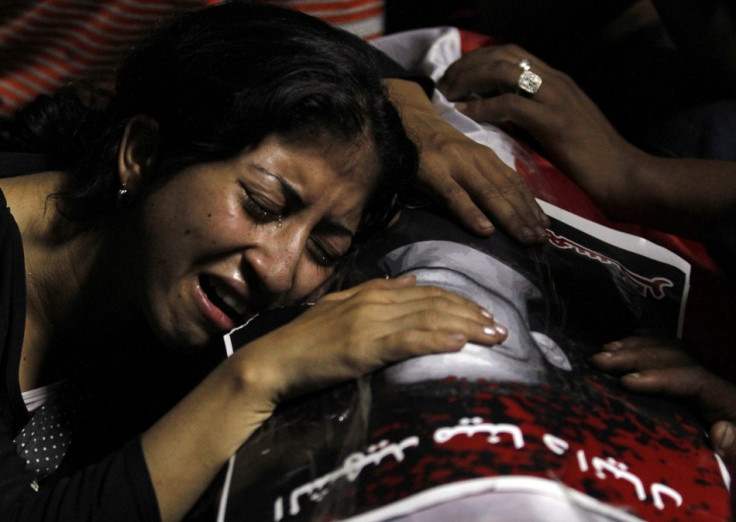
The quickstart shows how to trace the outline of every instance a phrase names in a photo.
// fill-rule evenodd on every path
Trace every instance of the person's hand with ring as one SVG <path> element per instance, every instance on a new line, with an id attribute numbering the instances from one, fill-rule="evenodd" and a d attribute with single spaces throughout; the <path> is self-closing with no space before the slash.
<path id="1" fill-rule="evenodd" d="M 611 184 L 620 182 L 630 169 L 641 160 L 644 154 L 622 138 L 596 106 L 569 76 L 553 68 L 517 45 L 510 44 L 485 48 L 469 53 L 450 66 L 437 86 L 449 100 L 456 101 L 456 108 L 475 120 L 497 123 L 511 123 L 527 131 L 537 141 L 554 163 L 577 182 L 603 207 L 611 202 L 607 197 Z M 615 208 L 603 208 L 604 211 L 617 211 Z"/>

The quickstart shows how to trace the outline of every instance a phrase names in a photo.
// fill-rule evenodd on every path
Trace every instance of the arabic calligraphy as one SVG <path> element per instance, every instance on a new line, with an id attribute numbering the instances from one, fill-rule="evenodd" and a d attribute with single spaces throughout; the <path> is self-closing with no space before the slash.
<path id="1" fill-rule="evenodd" d="M 440 427 L 434 433 L 434 441 L 441 444 L 446 443 L 454 437 L 462 435 L 469 437 L 479 433 L 486 433 L 490 434 L 488 441 L 493 444 L 499 442 L 499 433 L 507 433 L 513 437 L 515 449 L 521 449 L 524 445 L 523 433 L 519 427 L 511 424 L 496 424 L 486 423 L 479 417 L 461 419 L 456 426 Z M 634 487 L 634 492 L 638 500 L 644 502 L 649 498 L 644 484 L 641 479 L 631 472 L 626 464 L 610 457 L 606 458 L 596 456 L 588 460 L 584 450 L 580 449 L 574 452 L 580 471 L 585 473 L 592 469 L 596 477 L 601 480 L 605 480 L 611 477 L 627 481 Z M 672 499 L 678 508 L 682 505 L 683 499 L 680 493 L 665 484 L 653 483 L 649 489 L 654 505 L 657 509 L 662 510 L 666 507 L 661 495 L 666 495 Z M 570 443 L 554 435 L 548 433 L 543 435 L 542 440 L 545 446 L 556 455 L 561 456 L 570 450 Z"/>
<path id="2" fill-rule="evenodd" d="M 339 479 L 343 477 L 352 482 L 357 478 L 365 467 L 371 464 L 377 466 L 386 458 L 390 456 L 397 462 L 404 461 L 406 449 L 420 445 L 417 436 L 409 437 L 398 443 L 390 443 L 384 440 L 367 448 L 365 452 L 355 452 L 344 459 L 342 466 L 292 491 L 289 500 L 289 515 L 296 515 L 301 511 L 300 498 L 305 496 L 314 502 L 318 502 L 324 498 L 329 491 L 329 486 Z M 282 520 L 284 511 L 283 498 L 278 497 L 274 506 L 274 521 Z"/>
<path id="3" fill-rule="evenodd" d="M 436 442 L 443 443 L 456 436 L 462 434 L 471 437 L 478 433 L 488 433 L 488 442 L 494 444 L 500 442 L 500 434 L 505 433 L 511 436 L 516 449 L 521 449 L 524 445 L 523 433 L 518 427 L 510 424 L 502 424 L 484 423 L 482 419 L 478 417 L 471 418 L 462 418 L 457 426 L 440 428 L 436 430 L 433 437 Z"/>
<path id="4" fill-rule="evenodd" d="M 351 482 L 355 481 L 367 466 L 379 467 L 384 460 L 391 459 L 396 462 L 402 462 L 405 458 L 407 449 L 420 447 L 420 439 L 415 435 L 394 443 L 384 440 L 369 446 L 362 452 L 354 452 L 343 460 L 342 465 L 332 471 L 294 489 L 288 497 L 288 516 L 294 516 L 300 514 L 303 499 L 318 503 L 330 492 L 330 486 L 340 479 L 344 478 Z M 641 502 L 651 500 L 656 509 L 663 511 L 666 507 L 665 499 L 669 498 L 677 508 L 683 505 L 683 496 L 670 486 L 660 483 L 653 483 L 648 486 L 624 463 L 610 457 L 593 456 L 589 458 L 584 449 L 574 450 L 566 440 L 546 432 L 542 438 L 542 442 L 547 449 L 557 456 L 563 456 L 572 450 L 580 472 L 589 473 L 601 481 L 610 479 L 627 481 L 632 486 L 634 495 Z M 458 437 L 468 438 L 483 434 L 489 444 L 495 445 L 505 440 L 511 440 L 516 451 L 525 448 L 524 434 L 519 426 L 506 423 L 490 423 L 479 417 L 462 417 L 456 425 L 439 427 L 433 433 L 433 441 L 441 446 Z M 286 516 L 284 497 L 279 496 L 274 503 L 274 521 L 279 522 Z"/>

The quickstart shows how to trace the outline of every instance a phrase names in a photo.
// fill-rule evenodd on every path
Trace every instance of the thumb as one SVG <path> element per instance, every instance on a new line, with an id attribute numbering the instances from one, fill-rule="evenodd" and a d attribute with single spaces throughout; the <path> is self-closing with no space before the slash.
<path id="1" fill-rule="evenodd" d="M 731 423 L 727 421 L 718 421 L 710 428 L 710 434 L 711 444 L 714 450 L 724 461 L 732 474 L 736 469 L 732 469 L 736 463 L 736 427 Z"/>
<path id="2" fill-rule="evenodd" d="M 728 421 L 719 421 L 714 424 L 710 430 L 711 443 L 715 451 L 723 460 L 732 480 L 736 475 L 736 427 Z M 733 485 L 731 485 L 730 500 L 730 505 L 732 514 L 736 514 L 736 495 L 733 490 Z"/>

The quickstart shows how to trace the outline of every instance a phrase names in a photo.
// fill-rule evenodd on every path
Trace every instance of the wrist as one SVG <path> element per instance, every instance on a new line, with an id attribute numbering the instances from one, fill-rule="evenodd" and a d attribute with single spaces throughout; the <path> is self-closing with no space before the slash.
<path id="1" fill-rule="evenodd" d="M 637 216 L 646 192 L 652 189 L 649 187 L 650 167 L 650 156 L 627 142 L 623 141 L 608 149 L 615 154 L 599 162 L 601 174 L 592 178 L 592 186 L 589 190 L 593 199 L 599 207 L 609 218 L 617 220 L 629 220 Z"/>
<path id="2" fill-rule="evenodd" d="M 250 346 L 245 346 L 237 351 L 222 365 L 226 375 L 226 381 L 231 393 L 237 402 L 248 405 L 247 409 L 257 416 L 269 417 L 279 402 L 280 392 L 280 386 L 277 372 L 273 371 L 265 361 L 260 361 Z"/>

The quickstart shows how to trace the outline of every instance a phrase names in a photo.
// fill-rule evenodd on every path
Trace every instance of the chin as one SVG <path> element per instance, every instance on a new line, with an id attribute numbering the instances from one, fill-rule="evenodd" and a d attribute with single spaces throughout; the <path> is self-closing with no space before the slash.
<path id="1" fill-rule="evenodd" d="M 173 353 L 178 354 L 186 354 L 200 351 L 211 346 L 222 339 L 224 332 L 208 331 L 189 322 L 189 327 L 184 329 L 176 328 L 180 324 L 187 324 L 182 321 L 167 325 L 150 321 L 149 323 L 154 336 L 163 345 Z"/>

